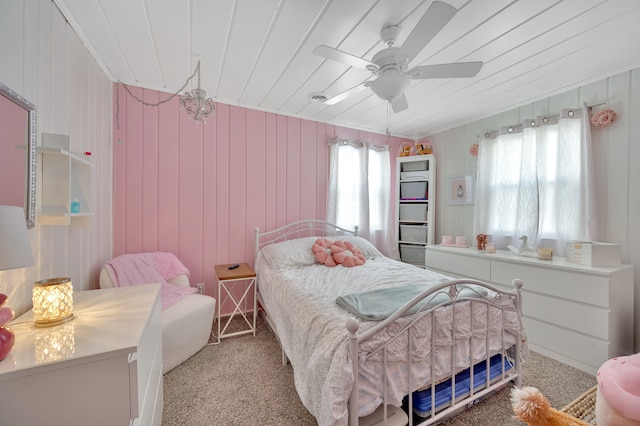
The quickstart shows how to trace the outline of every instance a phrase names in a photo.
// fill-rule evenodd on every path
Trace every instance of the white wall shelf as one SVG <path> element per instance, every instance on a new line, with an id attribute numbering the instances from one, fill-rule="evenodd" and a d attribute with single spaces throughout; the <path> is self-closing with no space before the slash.
<path id="1" fill-rule="evenodd" d="M 42 173 L 42 205 L 39 214 L 40 221 L 44 225 L 70 225 L 75 228 L 85 229 L 89 227 L 93 216 L 92 205 L 93 169 L 94 165 L 89 156 L 72 153 L 70 149 L 70 137 L 66 135 L 43 133 L 42 138 L 42 146 L 37 149 L 41 155 Z M 71 203 L 77 199 L 80 205 L 80 212 L 71 212 Z"/>

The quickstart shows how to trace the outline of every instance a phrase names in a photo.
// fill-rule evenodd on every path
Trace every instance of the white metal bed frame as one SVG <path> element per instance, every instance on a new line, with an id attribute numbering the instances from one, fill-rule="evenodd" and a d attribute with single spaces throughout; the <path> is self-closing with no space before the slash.
<path id="1" fill-rule="evenodd" d="M 437 285 L 425 291 L 410 301 L 392 315 L 375 326 L 363 332 L 358 335 L 359 322 L 355 319 L 348 320 L 346 326 L 349 333 L 349 351 L 354 371 L 358 371 L 358 345 L 401 317 L 415 305 L 423 301 L 429 301 L 439 294 L 445 294 L 449 295 L 449 300 L 438 304 L 428 309 L 421 309 L 411 315 L 412 319 L 407 325 L 399 330 L 379 351 L 386 351 L 386 347 L 406 330 L 408 334 L 407 346 L 411 345 L 411 331 L 414 324 L 421 316 L 442 306 L 472 300 L 476 303 L 484 303 L 505 311 L 505 308 L 497 305 L 487 298 L 478 293 L 479 298 L 460 297 L 456 285 L 467 284 L 478 285 L 494 292 L 507 295 L 514 300 L 514 312 L 518 312 L 518 318 L 522 331 L 521 310 L 521 290 L 523 283 L 519 280 L 513 280 L 515 291 L 504 291 L 477 280 L 466 279 L 451 281 Z M 470 378 L 469 393 L 456 399 L 456 382 L 449 377 L 439 382 L 433 381 L 430 386 L 431 390 L 431 409 L 428 419 L 418 424 L 429 425 L 441 421 L 467 408 L 491 394 L 501 389 L 510 382 L 515 381 L 516 386 L 521 387 L 521 359 L 520 355 L 523 338 L 520 334 L 516 339 L 513 357 L 513 367 L 510 372 L 505 371 L 504 361 L 501 365 L 501 370 L 499 379 L 492 380 L 489 374 L 485 374 L 484 386 L 479 391 L 475 392 L 474 370 L 479 363 L 470 366 Z M 436 384 L 451 380 L 452 402 L 444 409 L 435 406 Z M 357 418 L 358 396 L 358 375 L 354 373 L 354 383 L 349 403 L 349 410 L 350 426 L 355 426 L 359 424 Z M 489 360 L 492 354 L 489 350 L 489 334 L 488 332 L 485 343 L 487 356 L 485 360 L 485 371 L 489 373 Z M 383 418 L 388 418 L 386 392 L 384 392 L 385 398 L 381 407 Z M 434 366 L 435 350 L 431 350 L 431 372 L 430 377 L 435 377 Z M 408 397 L 408 412 L 413 414 L 413 398 Z M 451 365 L 455 365 L 455 344 L 451 351 Z M 414 424 L 413 416 L 409 415 L 409 426 Z M 409 371 L 411 371 L 411 357 L 408 357 Z M 506 341 L 503 328 L 501 342 Z M 386 361 L 383 365 L 383 374 L 386 374 Z M 454 315 L 452 327 L 455 323 L 455 310 L 451 310 Z M 411 376 L 409 376 L 409 389 L 413 388 L 411 384 Z M 431 348 L 436 348 L 433 340 Z M 469 353 L 474 353 L 472 347 Z M 422 306 L 429 306 L 428 302 Z M 432 321 L 432 328 L 436 322 Z M 436 336 L 434 331 L 431 336 Z"/>
<path id="2" fill-rule="evenodd" d="M 419 419 L 419 425 L 424 426 L 440 422 L 462 411 L 501 389 L 510 382 L 515 382 L 516 386 L 521 387 L 521 352 L 522 344 L 525 340 L 522 325 L 522 313 L 521 290 L 523 283 L 517 279 L 513 280 L 514 291 L 506 291 L 477 280 L 466 279 L 451 281 L 437 285 L 425 291 L 410 301 L 392 315 L 364 332 L 358 334 L 359 322 L 354 318 L 347 321 L 346 326 L 349 338 L 349 353 L 354 373 L 354 382 L 349 401 L 349 426 L 381 424 L 387 425 L 404 424 L 414 425 L 413 404 L 411 378 L 409 374 L 408 405 L 408 416 L 403 416 L 405 412 L 387 404 L 386 389 L 383 402 L 375 413 L 364 418 L 357 418 L 358 402 L 358 356 L 359 344 L 401 317 L 415 305 L 425 300 L 429 300 L 440 294 L 448 294 L 448 300 L 428 309 L 420 309 L 411 315 L 411 320 L 377 351 L 383 351 L 383 374 L 386 374 L 386 347 L 404 332 L 408 333 L 407 345 L 411 345 L 411 330 L 416 321 L 424 315 L 444 305 L 451 305 L 469 300 L 493 306 L 503 311 L 516 312 L 520 328 L 520 334 L 515 336 L 515 345 L 511 348 L 513 352 L 509 358 L 502 352 L 503 357 L 511 359 L 513 367 L 507 372 L 502 361 L 500 377 L 492 380 L 489 373 L 489 360 L 492 355 L 489 350 L 489 332 L 486 338 L 486 357 L 484 361 L 486 370 L 484 382 L 476 392 L 474 381 L 474 370 L 479 363 L 470 366 L 470 384 L 468 392 L 460 397 L 455 397 L 455 374 L 437 383 L 433 380 L 431 384 L 431 410 L 428 418 Z M 265 233 L 259 233 L 259 228 L 255 227 L 255 258 L 257 258 L 259 250 L 266 245 L 291 239 L 312 236 L 320 237 L 346 235 L 357 235 L 357 226 L 353 231 L 319 220 L 300 220 Z M 474 284 L 492 291 L 512 298 L 514 309 L 506 309 L 480 294 L 472 299 L 460 296 L 456 286 L 461 284 Z M 451 402 L 444 407 L 435 407 L 436 385 L 445 381 L 451 381 Z M 265 317 L 274 335 L 278 338 L 275 327 L 271 320 L 258 289 L 258 300 L 263 308 Z M 431 377 L 435 377 L 433 360 L 436 352 L 431 350 Z M 455 355 L 455 344 L 451 349 L 452 366 Z M 505 333 L 503 329 L 501 347 L 505 346 Z M 411 357 L 408 356 L 408 372 L 411 372 Z M 286 354 L 282 351 L 283 365 L 287 363 Z M 422 307 L 430 305 L 426 302 Z M 431 346 L 435 348 L 434 341 Z"/>
<path id="3" fill-rule="evenodd" d="M 257 259 L 257 255 L 260 249 L 267 245 L 295 238 L 301 238 L 307 236 L 318 236 L 318 237 L 342 235 L 350 235 L 357 236 L 358 230 L 358 225 L 351 230 L 335 225 L 325 221 L 317 220 L 308 219 L 296 221 L 271 231 L 261 233 L 258 227 L 254 228 L 255 238 L 255 259 Z"/>
<path id="4" fill-rule="evenodd" d="M 350 235 L 357 236 L 358 226 L 351 230 L 320 220 L 307 219 L 293 222 L 273 230 L 261 233 L 259 227 L 254 228 L 255 239 L 254 250 L 254 263 L 258 256 L 258 252 L 264 247 L 268 245 L 283 241 L 310 236 L 316 236 L 320 237 L 342 235 Z M 268 312 L 258 286 L 257 291 L 257 298 L 258 302 L 262 308 L 263 315 L 268 325 L 275 337 L 279 340 L 276 328 Z M 282 364 L 286 365 L 288 361 L 286 354 L 282 348 Z M 258 281 L 256 276 L 256 285 L 258 285 Z"/>

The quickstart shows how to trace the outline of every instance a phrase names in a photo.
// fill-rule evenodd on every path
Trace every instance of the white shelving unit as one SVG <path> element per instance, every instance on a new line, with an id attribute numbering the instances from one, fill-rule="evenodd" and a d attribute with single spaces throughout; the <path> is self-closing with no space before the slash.
<path id="1" fill-rule="evenodd" d="M 42 146 L 37 149 L 41 155 L 42 173 L 42 206 L 39 214 L 42 225 L 71 225 L 75 228 L 89 228 L 92 214 L 91 193 L 93 185 L 93 164 L 90 156 L 75 154 L 70 151 L 70 137 L 66 135 L 43 133 L 42 138 Z M 80 206 L 79 212 L 71 213 L 71 203 L 77 199 Z"/>
<path id="2" fill-rule="evenodd" d="M 433 244 L 434 236 L 434 215 L 435 205 L 430 202 L 435 199 L 435 179 L 436 175 L 435 160 L 434 155 L 416 155 L 418 156 L 397 157 L 396 178 L 396 217 L 398 236 L 398 241 L 401 260 L 425 268 L 425 246 Z"/>

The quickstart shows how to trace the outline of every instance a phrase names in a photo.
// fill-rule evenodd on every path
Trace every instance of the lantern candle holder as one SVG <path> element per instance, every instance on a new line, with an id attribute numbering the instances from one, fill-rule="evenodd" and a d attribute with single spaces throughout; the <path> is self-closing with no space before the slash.
<path id="1" fill-rule="evenodd" d="M 38 281 L 34 283 L 33 294 L 33 305 L 34 323 L 36 327 L 45 327 L 57 325 L 66 322 L 73 318 L 73 288 L 72 283 L 69 277 L 61 277 Z"/>

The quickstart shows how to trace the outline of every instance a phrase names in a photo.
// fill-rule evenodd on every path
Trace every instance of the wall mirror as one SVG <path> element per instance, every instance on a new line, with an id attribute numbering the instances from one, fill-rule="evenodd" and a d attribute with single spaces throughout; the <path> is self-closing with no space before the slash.
<path id="1" fill-rule="evenodd" d="M 37 131 L 36 109 L 34 105 L 0 82 L 0 150 L 2 154 L 0 158 L 0 171 L 2 175 L 2 185 L 0 185 L 0 205 L 11 205 L 23 207 L 25 211 L 27 228 L 31 229 L 35 226 L 36 194 L 35 186 Z"/>

